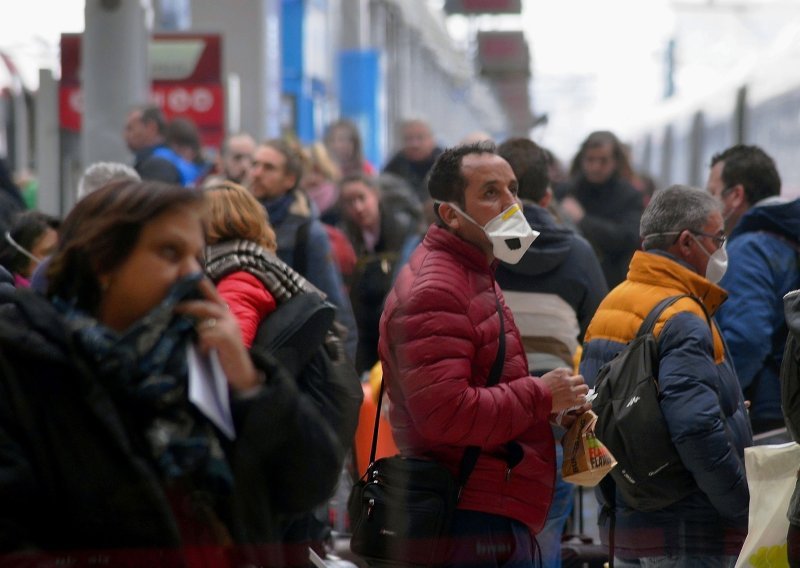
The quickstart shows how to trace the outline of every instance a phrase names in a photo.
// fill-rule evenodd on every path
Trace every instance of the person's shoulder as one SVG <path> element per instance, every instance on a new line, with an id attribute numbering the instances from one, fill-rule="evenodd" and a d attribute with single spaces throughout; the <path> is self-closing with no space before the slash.
<path id="1" fill-rule="evenodd" d="M 217 284 L 218 288 L 229 286 L 245 289 L 264 289 L 264 286 L 258 278 L 252 274 L 246 271 L 237 271 L 223 277 Z"/>
<path id="2" fill-rule="evenodd" d="M 42 359 L 64 358 L 66 354 L 66 330 L 63 319 L 51 302 L 39 294 L 29 289 L 10 289 L 4 286 L 0 290 L 0 343 L 15 346 L 14 350 Z"/>
<path id="3" fill-rule="evenodd" d="M 182 181 L 181 173 L 178 167 L 170 160 L 164 157 L 151 154 L 139 162 L 135 168 L 143 180 L 152 180 L 180 184 Z"/>
<path id="4" fill-rule="evenodd" d="M 404 304 L 424 307 L 432 309 L 455 303 L 463 307 L 468 305 L 471 297 L 470 290 L 470 276 L 466 267 L 451 255 L 447 254 L 442 251 L 419 245 L 412 255 L 406 268 L 401 272 L 395 287 L 400 301 Z"/>
<path id="5" fill-rule="evenodd" d="M 392 156 L 386 164 L 383 169 L 384 172 L 388 172 L 392 173 L 396 170 L 408 163 L 401 150 L 393 154 Z"/>

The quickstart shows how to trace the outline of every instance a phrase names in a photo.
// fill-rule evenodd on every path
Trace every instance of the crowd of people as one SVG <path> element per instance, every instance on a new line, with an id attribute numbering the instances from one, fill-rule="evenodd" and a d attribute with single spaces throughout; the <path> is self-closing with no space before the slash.
<path id="1" fill-rule="evenodd" d="M 601 368 L 625 348 L 651 310 L 667 297 L 685 294 L 657 319 L 659 405 L 689 482 L 683 497 L 657 510 L 639 510 L 611 485 L 598 492 L 600 538 L 613 541 L 615 566 L 733 566 L 747 531 L 749 497 L 743 454 L 756 437 L 785 429 L 779 377 L 787 334 L 782 297 L 800 287 L 800 200 L 785 200 L 774 161 L 759 147 L 736 145 L 713 156 L 706 189 L 678 185 L 656 190 L 650 178 L 632 168 L 627 149 L 611 131 L 591 132 L 566 171 L 549 150 L 526 138 L 468 140 L 443 150 L 426 122 L 415 118 L 402 124 L 402 145 L 381 170 L 365 159 L 358 127 L 346 118 L 330 124 L 321 140 L 305 147 L 290 137 L 259 142 L 245 132 L 228 136 L 214 161 L 205 159 L 197 127 L 186 119 L 167 120 L 155 105 L 132 108 L 123 128 L 133 165 L 103 162 L 89 165 L 75 190 L 79 201 L 63 220 L 26 208 L 8 175 L 0 182 L 0 566 L 309 566 L 309 549 L 329 564 L 337 563 L 326 503 L 345 479 L 362 475 L 365 464 L 353 465 L 353 442 L 362 394 L 378 396 L 366 377 L 383 377 L 393 444 L 402 455 L 437 460 L 456 475 L 466 447 L 481 447 L 474 469 L 464 484 L 447 535 L 447 567 L 561 567 L 561 541 L 575 502 L 574 486 L 561 478 L 562 435 L 591 406 L 586 399 Z M 800 549 L 800 526 L 791 526 L 790 551 Z M 499 384 L 486 386 L 496 366 Z M 305 369 L 313 357 L 314 381 Z"/>

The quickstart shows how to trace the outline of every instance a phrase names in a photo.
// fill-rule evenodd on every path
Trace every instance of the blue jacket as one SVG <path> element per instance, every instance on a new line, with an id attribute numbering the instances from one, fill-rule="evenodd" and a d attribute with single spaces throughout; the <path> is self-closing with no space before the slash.
<path id="1" fill-rule="evenodd" d="M 177 165 L 170 159 L 164 156 L 159 156 L 155 153 L 166 149 L 166 145 L 161 144 L 145 148 L 135 153 L 134 168 L 143 180 L 153 180 L 176 184 L 183 184 L 182 177 Z"/>
<path id="2" fill-rule="evenodd" d="M 534 374 L 565 366 L 572 368 L 577 348 L 598 306 L 607 293 L 608 288 L 597 258 L 588 242 L 571 230 L 559 226 L 547 209 L 526 202 L 523 209 L 524 215 L 533 229 L 541 233 L 517 265 L 500 263 L 496 271 L 496 280 L 503 290 L 506 301 L 513 313 L 523 339 L 529 363 L 529 370 Z"/>
<path id="3" fill-rule="evenodd" d="M 180 178 L 180 182 L 183 186 L 190 187 L 194 186 L 198 180 L 202 178 L 209 168 L 208 164 L 201 162 L 191 162 L 185 159 L 172 149 L 166 146 L 160 146 L 153 151 L 152 156 L 156 158 L 161 158 L 166 160 L 173 164 L 178 171 Z"/>
<path id="4" fill-rule="evenodd" d="M 326 295 L 328 300 L 337 307 L 337 320 L 348 329 L 346 347 L 349 357 L 355 359 L 358 336 L 353 310 L 345 290 L 341 274 L 337 267 L 333 257 L 330 243 L 325 230 L 306 196 L 298 190 L 292 190 L 277 199 L 260 201 L 268 213 L 270 223 L 275 231 L 278 245 L 277 256 L 287 264 L 299 272 Z M 294 257 L 298 231 L 305 223 L 309 223 L 306 250 L 307 266 L 303 267 L 296 266 Z"/>
<path id="5" fill-rule="evenodd" d="M 700 306 L 689 298 L 677 302 L 665 310 L 654 327 L 659 353 L 659 399 L 664 418 L 684 466 L 692 473 L 697 485 L 696 491 L 677 503 L 655 512 L 644 513 L 629 508 L 617 491 L 617 545 L 620 558 L 631 558 L 672 554 L 737 555 L 747 530 L 749 495 L 743 460 L 744 448 L 752 444 L 752 436 L 746 413 L 742 392 L 718 329 L 711 329 Z M 658 302 L 669 296 L 688 294 L 698 297 L 711 317 L 726 298 L 724 291 L 667 253 L 637 251 L 631 262 L 627 280 L 610 292 L 601 304 L 586 333 L 581 370 L 588 384 L 593 385 L 600 366 L 612 359 L 635 335 L 646 316 Z"/>
<path id="6" fill-rule="evenodd" d="M 727 246 L 729 261 L 728 269 L 720 284 L 728 293 L 729 299 L 718 313 L 718 322 L 729 348 L 742 387 L 751 403 L 750 413 L 756 432 L 770 429 L 767 425 L 759 424 L 760 421 L 782 421 L 779 375 L 787 335 L 782 300 L 786 293 L 800 287 L 800 271 L 797 266 L 800 252 L 800 199 L 789 202 L 753 207 L 744 215 L 731 233 Z"/>

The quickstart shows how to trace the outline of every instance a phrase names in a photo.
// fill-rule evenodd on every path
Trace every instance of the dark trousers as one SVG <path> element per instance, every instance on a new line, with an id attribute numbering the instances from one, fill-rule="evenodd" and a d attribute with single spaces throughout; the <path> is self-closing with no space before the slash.
<path id="1" fill-rule="evenodd" d="M 523 523 L 509 518 L 475 511 L 457 510 L 454 515 L 450 531 L 448 560 L 445 564 L 445 568 L 535 568 L 541 565 L 541 559 L 535 539 Z"/>

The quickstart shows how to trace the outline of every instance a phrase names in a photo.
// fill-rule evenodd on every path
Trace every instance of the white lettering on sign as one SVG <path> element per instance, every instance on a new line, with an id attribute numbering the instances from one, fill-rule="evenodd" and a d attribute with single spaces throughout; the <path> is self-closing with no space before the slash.
<path id="1" fill-rule="evenodd" d="M 192 105 L 192 98 L 185 88 L 177 88 L 170 91 L 167 96 L 167 108 L 172 112 L 179 113 L 183 113 L 189 110 Z"/>
<path id="2" fill-rule="evenodd" d="M 68 102 L 69 106 L 74 112 L 78 113 L 82 113 L 83 107 L 83 101 L 82 90 L 77 89 L 69 95 Z"/>
<path id="3" fill-rule="evenodd" d="M 192 107 L 195 112 L 201 113 L 208 112 L 213 106 L 214 102 L 214 98 L 210 90 L 200 87 L 194 89 L 192 93 Z"/>
<path id="4" fill-rule="evenodd" d="M 157 104 L 163 108 L 170 114 L 183 114 L 188 112 L 201 114 L 206 113 L 213 109 L 215 104 L 215 97 L 213 93 L 210 89 L 203 87 L 188 88 L 178 87 L 173 87 L 163 91 L 153 91 L 151 99 L 154 104 Z"/>

